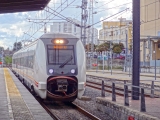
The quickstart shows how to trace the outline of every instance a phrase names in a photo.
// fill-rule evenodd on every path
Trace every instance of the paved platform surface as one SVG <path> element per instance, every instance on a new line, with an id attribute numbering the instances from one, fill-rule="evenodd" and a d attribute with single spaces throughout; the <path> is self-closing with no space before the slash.
<path id="1" fill-rule="evenodd" d="M 129 76 L 130 73 L 130 77 L 132 73 L 130 72 L 131 73 L 127 72 L 126 72 L 119 70 L 114 70 L 112 71 L 113 75 L 116 74 L 124 74 Z M 111 71 L 109 70 L 88 70 L 88 72 L 98 72 L 107 73 L 111 74 Z M 153 77 L 156 75 L 153 73 L 140 73 L 141 76 L 149 77 Z M 156 74 L 157 78 L 160 78 L 160 73 L 158 73 Z"/>
<path id="2" fill-rule="evenodd" d="M 153 98 L 145 97 L 146 102 L 145 100 L 146 108 L 146 112 L 142 112 L 149 115 L 150 115 L 154 117 L 156 117 L 160 119 L 160 106 L 159 101 L 160 103 L 160 98 Z M 134 110 L 136 110 L 140 112 L 140 100 L 132 100 L 130 96 L 129 99 L 129 105 L 128 107 Z M 118 96 L 117 94 L 116 99 L 116 103 L 121 104 L 119 105 L 124 105 L 124 97 Z M 111 102 L 112 98 L 111 95 L 107 96 L 109 97 L 102 98 L 108 100 L 110 100 Z"/>
<path id="3" fill-rule="evenodd" d="M 35 99 L 30 93 L 22 84 L 14 75 L 8 68 L 0 68 L 0 83 L 1 87 L 0 94 L 0 116 L 0 120 L 53 120 L 44 109 Z"/>
<path id="4" fill-rule="evenodd" d="M 110 72 L 104 71 L 106 72 L 100 71 L 96 72 L 96 70 L 91 70 L 86 72 L 87 75 L 91 75 L 99 77 L 103 77 L 112 79 L 116 79 L 124 81 L 126 80 L 129 81 L 133 78 L 131 76 L 129 77 L 130 76 L 126 73 L 118 71 L 114 71 L 112 75 L 111 76 Z M 146 108 L 146 112 L 143 113 L 156 117 L 158 117 L 160 120 L 160 98 L 153 98 L 145 97 Z M 140 111 L 140 100 L 132 100 L 130 96 L 129 98 L 129 108 L 131 108 L 131 109 Z M 143 73 L 142 77 L 141 75 L 140 78 L 140 82 L 143 83 L 151 84 L 152 83 L 146 80 L 154 80 L 154 74 L 149 74 Z M 124 97 L 123 97 L 116 95 L 116 99 L 117 101 L 115 102 L 121 105 L 124 105 Z M 110 100 L 111 102 L 112 98 L 111 94 L 108 93 L 104 99 L 109 100 Z M 159 82 L 155 82 L 155 85 L 160 85 L 160 75 L 157 74 L 157 81 Z M 142 81 L 145 80 L 147 81 Z"/>
<path id="5" fill-rule="evenodd" d="M 120 74 L 123 72 L 115 73 L 117 72 L 113 72 L 112 76 L 109 72 L 104 72 L 100 71 L 96 72 L 95 70 L 90 70 L 92 71 L 87 71 L 86 73 L 87 75 L 91 75 L 99 77 L 103 77 L 111 79 L 115 79 L 125 81 L 125 80 L 130 81 L 132 80 L 132 76 L 130 76 L 127 74 Z M 151 76 L 140 76 L 140 82 L 142 83 L 151 84 L 151 81 L 148 80 L 156 80 L 155 79 L 153 75 Z M 156 81 L 155 81 L 155 85 L 160 85 L 160 77 L 157 77 Z"/>

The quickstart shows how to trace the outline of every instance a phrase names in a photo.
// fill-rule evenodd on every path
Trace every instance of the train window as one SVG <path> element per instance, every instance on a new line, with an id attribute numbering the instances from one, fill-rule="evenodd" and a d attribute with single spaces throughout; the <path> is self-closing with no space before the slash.
<path id="1" fill-rule="evenodd" d="M 74 51 L 74 46 L 70 45 L 63 47 L 65 46 L 57 46 L 59 47 L 55 46 L 57 47 L 50 45 L 48 45 L 47 49 L 48 47 L 48 63 L 50 64 L 59 65 L 63 63 L 71 56 L 74 56 Z M 74 57 L 73 58 L 73 59 L 68 62 L 67 65 L 73 65 L 75 64 L 75 60 Z"/>

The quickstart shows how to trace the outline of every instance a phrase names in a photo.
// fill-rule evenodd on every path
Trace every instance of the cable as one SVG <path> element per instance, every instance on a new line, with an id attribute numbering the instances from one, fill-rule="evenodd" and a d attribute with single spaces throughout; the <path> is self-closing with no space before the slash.
<path id="1" fill-rule="evenodd" d="M 56 9 L 57 11 L 61 6 L 61 5 L 66 4 L 64 3 L 68 1 L 66 0 Z M 50 13 L 50 15 L 46 17 L 46 19 L 52 15 Z M 31 26 L 27 32 L 31 29 L 32 26 Z M 33 26 L 33 23 L 32 24 Z"/>
<path id="2" fill-rule="evenodd" d="M 55 12 L 66 19 L 63 20 L 66 20 L 71 23 L 77 25 L 75 24 L 78 24 L 73 21 L 69 19 L 61 14 L 50 8 L 48 8 Z M 53 13 L 55 15 L 58 17 L 59 17 L 59 16 Z M 49 12 L 49 11 L 48 10 L 48 12 Z M 61 18 L 61 17 L 60 16 L 60 18 Z"/>
<path id="3" fill-rule="evenodd" d="M 61 12 L 73 3 L 75 0 L 73 0 L 73 1 L 60 11 L 59 14 Z M 38 31 L 39 30 L 35 31 L 32 35 L 32 36 L 36 34 Z M 53 19 L 55 17 L 54 15 Z M 48 18 L 47 16 L 46 20 Z M 42 28 L 41 26 L 40 30 Z M 50 15 L 52 15 L 51 13 Z M 30 38 L 29 37 L 29 39 L 30 39 Z"/>
<path id="4" fill-rule="evenodd" d="M 131 3 L 133 2 L 128 2 L 130 3 L 127 3 L 117 6 L 110 8 L 105 9 L 100 11 L 96 11 L 96 12 L 100 12 L 105 11 L 111 9 L 117 8 L 121 6 L 126 5 Z"/>
<path id="5" fill-rule="evenodd" d="M 104 20 L 100 20 L 100 21 L 86 27 L 88 28 L 95 25 L 96 24 L 97 24 L 107 19 L 119 14 L 120 13 L 121 13 L 129 9 L 130 8 L 127 8 L 115 14 L 103 19 Z"/>
<path id="6" fill-rule="evenodd" d="M 96 9 L 101 8 L 99 7 L 105 6 L 105 5 L 110 3 L 114 1 L 115 0 L 112 0 L 102 5 L 95 8 Z"/>

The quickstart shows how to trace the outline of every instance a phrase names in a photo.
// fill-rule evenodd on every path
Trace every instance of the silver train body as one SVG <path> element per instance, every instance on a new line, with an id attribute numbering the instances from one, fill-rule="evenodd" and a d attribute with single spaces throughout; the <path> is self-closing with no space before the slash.
<path id="1" fill-rule="evenodd" d="M 21 80 L 26 85 L 39 96 L 43 99 L 45 99 L 49 98 L 56 101 L 73 101 L 77 98 L 81 98 L 85 90 L 86 82 L 86 62 L 85 51 L 82 43 L 79 39 L 72 35 L 66 34 L 62 34 L 49 33 L 42 35 L 40 38 L 29 45 L 23 48 L 14 54 L 12 60 L 12 69 L 15 73 Z"/>

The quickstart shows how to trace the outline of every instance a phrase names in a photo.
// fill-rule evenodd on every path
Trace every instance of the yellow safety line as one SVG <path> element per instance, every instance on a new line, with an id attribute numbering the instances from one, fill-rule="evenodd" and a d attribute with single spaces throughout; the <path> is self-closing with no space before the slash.
<path id="1" fill-rule="evenodd" d="M 20 94 L 19 91 L 16 86 L 8 70 L 6 69 L 8 68 L 4 68 L 4 72 L 6 84 L 8 90 L 9 96 L 17 96 L 17 97 L 22 95 Z"/>
<path id="2" fill-rule="evenodd" d="M 30 111 L 24 101 L 18 89 L 17 88 L 17 87 L 14 82 L 11 75 L 10 74 L 9 70 L 6 68 L 4 68 L 4 73 L 6 85 L 7 96 L 8 104 L 10 119 L 10 120 L 14 120 L 15 118 L 15 120 L 19 119 L 21 113 L 21 116 L 25 116 L 27 113 L 28 119 L 28 120 L 32 120 L 34 119 Z M 17 105 L 16 102 L 13 101 L 18 100 L 21 104 L 25 104 L 21 106 L 19 106 Z M 19 107 L 21 107 L 24 109 L 19 109 Z"/>
<path id="3" fill-rule="evenodd" d="M 6 80 L 6 75 L 5 77 L 6 74 L 5 69 L 7 68 L 4 68 L 4 75 L 6 88 L 7 97 L 8 105 L 9 114 L 10 120 L 14 120 L 12 108 L 10 99 L 8 89 L 7 81 Z"/>

